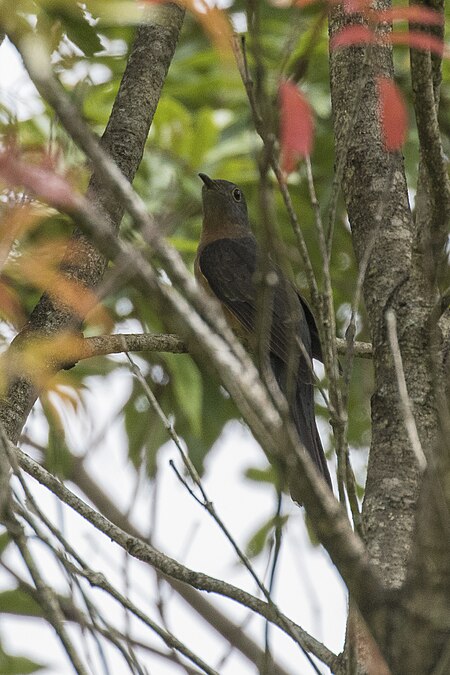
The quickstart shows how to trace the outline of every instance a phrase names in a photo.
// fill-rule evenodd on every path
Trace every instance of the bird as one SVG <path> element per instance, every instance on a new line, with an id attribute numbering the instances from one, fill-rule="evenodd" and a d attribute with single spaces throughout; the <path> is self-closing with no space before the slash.
<path id="1" fill-rule="evenodd" d="M 213 179 L 201 172 L 202 188 L 203 218 L 201 235 L 194 264 L 194 272 L 198 283 L 210 294 L 219 300 L 229 324 L 234 331 L 254 352 L 258 349 L 258 310 L 260 306 L 261 285 L 257 281 L 257 274 L 260 269 L 262 260 L 260 248 L 251 228 L 244 192 L 235 184 L 224 179 Z M 290 415 L 294 423 L 300 440 L 327 484 L 332 489 L 331 479 L 316 423 L 314 408 L 314 387 L 311 366 L 313 357 L 323 361 L 320 339 L 314 317 L 308 305 L 291 282 L 286 277 L 278 265 L 268 260 L 268 271 L 273 280 L 270 325 L 267 331 L 268 352 L 270 367 L 279 388 L 287 400 Z"/>

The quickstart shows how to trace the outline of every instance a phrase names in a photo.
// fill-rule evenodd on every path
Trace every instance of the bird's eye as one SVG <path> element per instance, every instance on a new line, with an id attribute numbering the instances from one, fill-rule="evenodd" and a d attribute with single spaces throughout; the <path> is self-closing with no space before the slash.
<path id="1" fill-rule="evenodd" d="M 233 189 L 232 194 L 233 197 L 236 202 L 240 202 L 242 198 L 242 194 L 240 190 L 238 188 L 234 188 L 236 189 Z"/>

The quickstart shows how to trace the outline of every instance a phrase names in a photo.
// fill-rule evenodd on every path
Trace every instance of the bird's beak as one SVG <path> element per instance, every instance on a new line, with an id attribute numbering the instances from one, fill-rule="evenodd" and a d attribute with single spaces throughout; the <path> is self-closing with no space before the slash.
<path id="1" fill-rule="evenodd" d="M 201 179 L 206 187 L 209 189 L 213 189 L 214 187 L 214 181 L 207 175 L 203 173 L 200 173 L 198 174 Z"/>

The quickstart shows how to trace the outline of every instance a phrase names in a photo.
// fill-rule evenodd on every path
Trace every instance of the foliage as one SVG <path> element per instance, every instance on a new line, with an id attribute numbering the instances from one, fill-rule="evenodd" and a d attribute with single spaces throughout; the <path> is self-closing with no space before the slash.
<path id="1" fill-rule="evenodd" d="M 134 185 L 166 235 L 192 269 L 201 225 L 201 209 L 199 171 L 235 182 L 244 189 L 256 233 L 263 234 L 258 165 L 262 145 L 255 132 L 244 86 L 229 54 L 224 54 L 205 32 L 198 15 L 188 13 Z M 114 283 L 99 311 L 90 295 L 81 296 L 58 278 L 58 267 L 71 227 L 67 217 L 42 204 L 19 186 L 14 192 L 5 183 L 0 208 L 4 226 L 0 234 L 1 259 L 4 263 L 0 279 L 1 340 L 5 343 L 22 326 L 41 294 L 49 285 L 58 284 L 65 303 L 87 303 L 86 333 L 127 331 L 171 332 L 171 320 L 153 298 L 144 298 L 127 283 Z M 22 21 L 32 25 L 51 54 L 57 73 L 93 130 L 101 134 L 108 119 L 140 15 L 135 3 L 124 0 L 90 0 L 83 4 L 59 0 L 24 1 L 3 4 L 18 32 Z M 276 102 L 280 83 L 292 78 L 283 88 L 314 113 L 314 142 L 311 157 L 317 194 L 324 219 L 328 213 L 334 160 L 328 65 L 328 40 L 323 6 L 278 7 L 276 3 L 261 2 L 257 11 L 261 40 L 247 45 L 250 69 L 254 68 L 257 54 L 265 74 L 255 85 L 264 87 L 269 98 Z M 195 467 L 202 473 L 207 455 L 230 419 L 238 417 L 237 409 L 217 380 L 196 366 L 187 354 L 140 354 L 142 370 L 162 409 L 186 444 Z M 67 180 L 73 190 L 85 191 L 90 170 L 48 106 L 32 116 L 5 97 L 0 103 L 4 147 L 18 149 L 25 162 L 38 168 L 44 162 Z M 62 477 L 70 473 L 69 443 L 64 426 L 64 408 L 83 406 L 85 391 L 95 387 L 96 378 L 124 365 L 112 357 L 102 357 L 80 364 L 47 383 L 41 406 L 48 424 L 47 467 Z M 122 411 L 130 464 L 138 469 L 143 463 L 150 479 L 158 471 L 158 451 L 169 438 L 158 416 L 149 408 L 140 383 L 134 380 Z M 350 233 L 343 206 L 339 203 L 331 266 L 338 335 L 342 337 L 348 324 L 357 274 Z M 353 449 L 367 448 L 370 435 L 369 403 L 372 390 L 372 369 L 369 361 L 355 361 L 349 399 L 349 440 Z M 395 99 L 398 127 L 388 127 L 386 136 L 389 149 L 398 148 L 405 132 L 405 120 L 413 118 L 406 48 L 397 48 L 397 87 L 389 80 L 380 80 L 381 99 L 386 114 Z M 291 195 L 316 270 L 320 268 L 319 246 L 303 163 L 287 177 Z M 282 200 L 271 177 L 272 216 L 298 288 L 306 295 L 306 282 L 295 241 Z M 417 133 L 411 125 L 403 148 L 411 186 L 416 178 L 418 147 Z M 274 521 L 266 521 L 249 542 L 249 553 L 255 556 L 266 546 Z M 22 666 L 0 651 L 0 671 L 6 673 L 30 672 L 40 667 L 24 660 Z M 335 47 L 376 41 L 375 32 L 368 28 L 356 34 L 343 33 Z M 237 27 L 245 21 L 245 3 L 237 0 L 229 7 L 228 16 Z M 249 468 L 248 478 L 261 484 L 276 482 L 271 472 Z M 358 315 L 358 339 L 369 340 L 368 320 L 363 307 Z M 449 151 L 450 105 L 441 105 L 441 121 Z M 139 239 L 126 217 L 120 235 L 126 239 Z M 442 88 L 442 101 L 450 101 L 449 77 Z M 319 399 L 318 415 L 328 424 L 328 412 Z M 308 154 L 310 142 L 297 150 L 299 155 Z M 274 119 L 274 127 L 284 129 L 282 120 Z M 3 592 L 0 601 L 2 606 L 10 597 Z"/>

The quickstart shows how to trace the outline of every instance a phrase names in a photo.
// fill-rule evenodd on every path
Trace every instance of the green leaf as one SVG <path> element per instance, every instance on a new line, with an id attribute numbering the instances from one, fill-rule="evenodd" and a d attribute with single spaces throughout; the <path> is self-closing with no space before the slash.
<path id="1" fill-rule="evenodd" d="M 170 440 L 169 435 L 158 415 L 152 410 L 143 392 L 141 384 L 135 380 L 133 384 L 133 391 L 123 410 L 128 442 L 128 455 L 130 460 L 136 468 L 140 467 L 145 460 L 147 464 L 147 472 L 150 477 L 154 477 L 157 467 L 157 451 L 164 443 Z M 166 387 L 155 387 L 154 383 L 149 383 L 163 410 L 167 407 L 165 399 L 167 395 Z"/>
<path id="2" fill-rule="evenodd" d="M 50 20 L 60 20 L 68 38 L 81 49 L 86 56 L 91 56 L 97 52 L 101 51 L 103 47 L 96 29 L 88 20 L 83 10 L 78 3 L 73 0 L 45 0 L 43 9 L 47 14 Z"/>
<path id="3" fill-rule="evenodd" d="M 247 543 L 246 548 L 246 553 L 249 558 L 254 558 L 261 554 L 266 547 L 269 541 L 269 536 L 271 536 L 277 523 L 282 528 L 289 519 L 289 515 L 286 515 L 279 518 L 275 517 L 271 517 L 268 521 L 264 522 L 252 536 Z"/>
<path id="4" fill-rule="evenodd" d="M 216 147 L 219 137 L 219 130 L 214 118 L 214 114 L 212 110 L 208 108 L 203 108 L 196 114 L 193 127 L 192 143 L 190 157 L 192 166 L 196 168 L 200 166 L 206 153 L 211 149 Z"/>
<path id="5" fill-rule="evenodd" d="M 181 237 L 175 236 L 168 239 L 169 244 L 175 247 L 179 252 L 195 254 L 198 246 L 198 242 L 188 239 Z"/>
<path id="6" fill-rule="evenodd" d="M 71 454 L 66 442 L 64 426 L 58 409 L 52 402 L 47 395 L 41 395 L 40 400 L 49 426 L 47 447 L 45 458 L 45 466 L 52 472 L 62 478 L 70 477 L 72 469 L 72 459 Z"/>
<path id="7" fill-rule="evenodd" d="M 50 54 L 57 50 L 63 37 L 64 29 L 60 20 L 49 16 L 46 12 L 42 11 L 37 13 L 36 31 L 46 42 Z"/>
<path id="8" fill-rule="evenodd" d="M 189 355 L 185 355 L 165 354 L 164 360 L 169 370 L 176 403 L 176 411 L 180 410 L 187 420 L 192 434 L 200 436 L 202 429 L 202 414 L 203 392 L 202 379 L 199 370 Z"/>
<path id="9" fill-rule="evenodd" d="M 202 384 L 201 433 L 195 435 L 188 429 L 184 431 L 182 435 L 189 449 L 189 455 L 199 473 L 203 473 L 203 464 L 206 456 L 220 435 L 227 421 L 233 418 L 239 418 L 240 416 L 232 399 L 224 392 L 216 378 L 212 376 L 209 372 L 201 372 Z"/>
<path id="10" fill-rule="evenodd" d="M 121 28 L 124 26 L 142 23 L 143 19 L 143 7 L 134 0 L 88 0 L 85 2 L 87 10 L 94 16 L 98 18 L 101 26 L 118 24 Z M 151 21 L 151 12 L 153 8 L 151 6 L 144 8 L 146 21 Z M 159 8 L 156 4 L 155 11 Z"/>
<path id="11" fill-rule="evenodd" d="M 30 595 L 20 588 L 16 588 L 0 592 L 0 613 L 4 613 L 32 617 L 40 617 L 44 616 L 42 608 Z"/>
<path id="12" fill-rule="evenodd" d="M 279 481 L 278 473 L 275 467 L 271 465 L 269 465 L 263 469 L 255 467 L 250 467 L 245 470 L 244 475 L 250 480 L 256 482 L 277 485 Z"/>
<path id="13" fill-rule="evenodd" d="M 6 549 L 11 542 L 11 539 L 9 534 L 5 529 L 0 535 L 0 557 Z"/>
<path id="14" fill-rule="evenodd" d="M 37 663 L 27 658 L 27 657 L 11 655 L 5 652 L 3 648 L 0 645 L 0 673 L 3 675 L 28 675 L 43 669 L 45 666 Z"/>
<path id="15" fill-rule="evenodd" d="M 188 109 L 179 101 L 169 96 L 163 96 L 160 101 L 153 122 L 150 137 L 153 143 L 179 157 L 189 160 L 192 146 L 193 132 L 193 121 L 192 116 Z"/>

